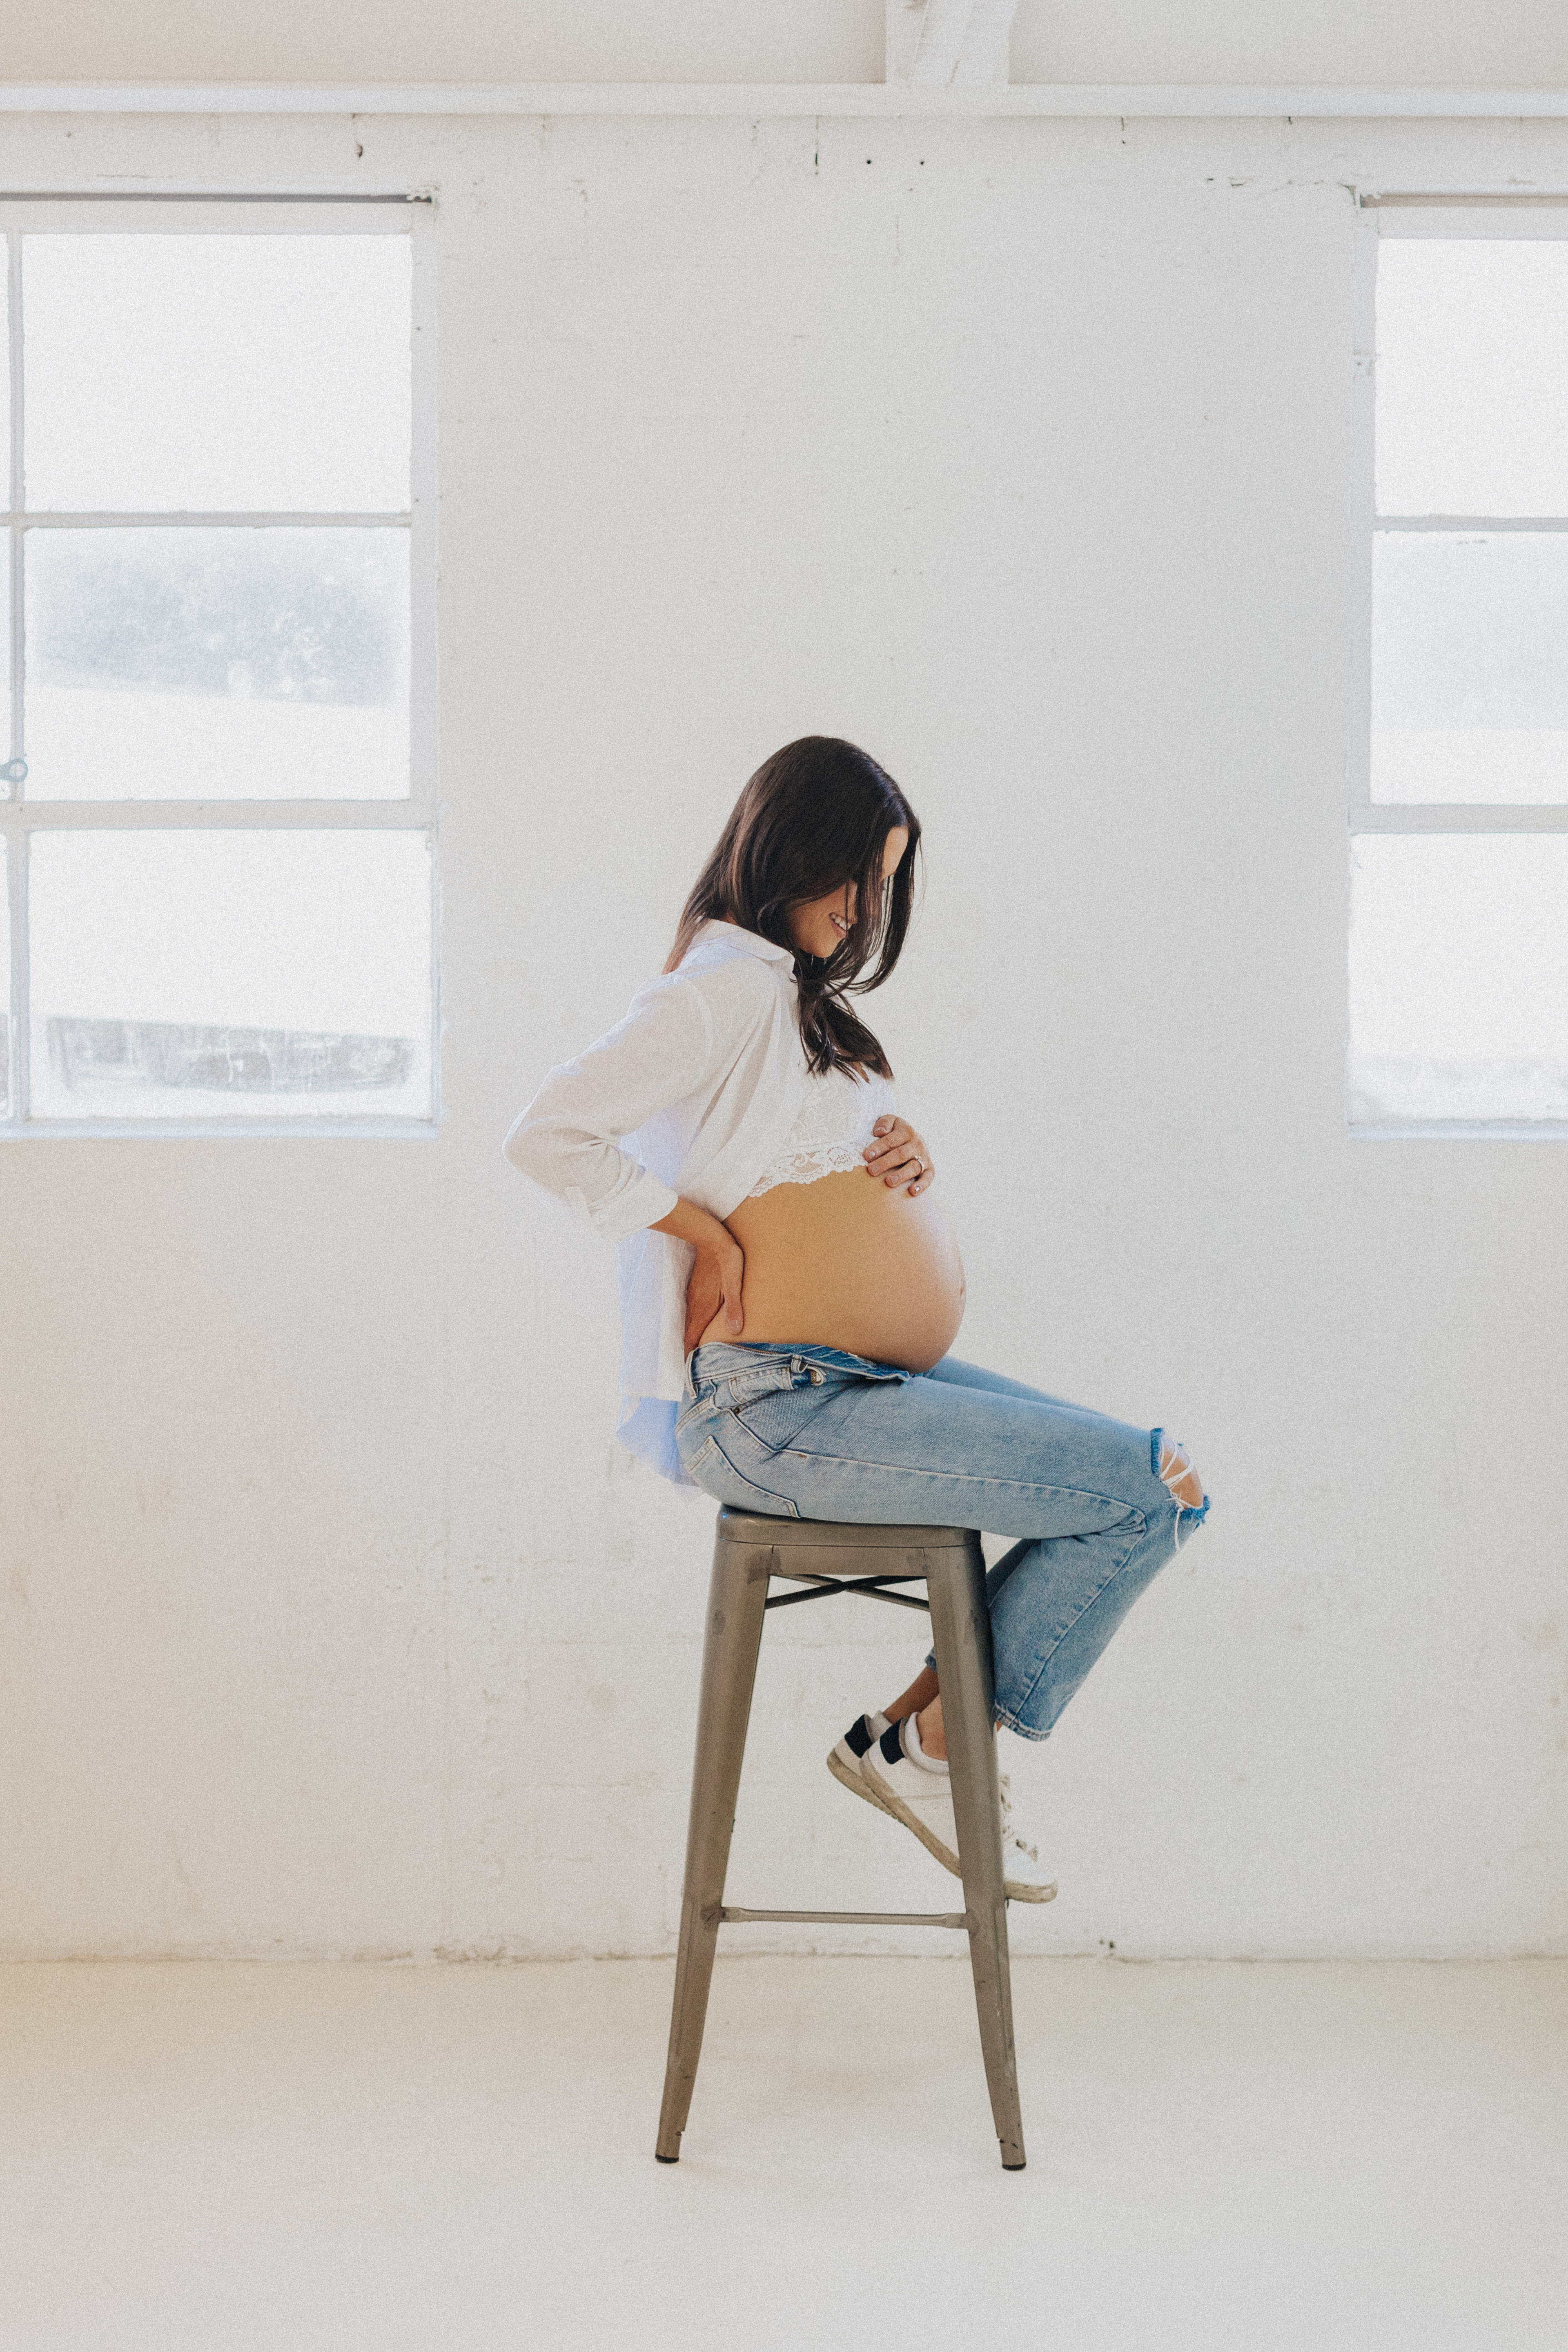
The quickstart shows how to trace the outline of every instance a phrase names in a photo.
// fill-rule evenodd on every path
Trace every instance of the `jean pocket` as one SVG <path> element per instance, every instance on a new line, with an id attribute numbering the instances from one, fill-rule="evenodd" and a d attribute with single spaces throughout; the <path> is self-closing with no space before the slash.
<path id="1" fill-rule="evenodd" d="M 685 1465 L 693 1482 L 718 1501 L 737 1508 L 755 1510 L 765 1516 L 798 1518 L 801 1516 L 794 1502 L 747 1477 L 720 1446 L 716 1435 L 710 1435 L 699 1451 Z"/>
<path id="2" fill-rule="evenodd" d="M 829 1426 L 837 1426 L 843 1415 L 834 1412 L 835 1405 L 852 1411 L 854 1395 L 866 1393 L 871 1388 L 907 1382 L 915 1376 L 901 1368 L 872 1364 L 857 1358 L 845 1364 L 810 1364 L 798 1374 L 792 1388 L 779 1390 L 739 1402 L 727 1419 L 738 1424 L 760 1445 L 773 1453 L 788 1451 L 825 1412 L 831 1416 Z"/>
<path id="3" fill-rule="evenodd" d="M 800 1373 L 792 1388 L 779 1389 L 739 1402 L 725 1417 L 727 1423 L 745 1433 L 765 1454 L 776 1454 L 786 1449 L 840 1390 L 831 1380 L 814 1383 L 808 1373 Z"/>

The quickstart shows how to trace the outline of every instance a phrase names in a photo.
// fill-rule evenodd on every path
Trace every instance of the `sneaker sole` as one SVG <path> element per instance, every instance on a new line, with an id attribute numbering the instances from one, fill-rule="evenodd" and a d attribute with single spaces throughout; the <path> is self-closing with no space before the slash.
<path id="1" fill-rule="evenodd" d="M 957 1858 L 896 1795 L 867 1762 L 862 1762 L 862 1774 L 875 1789 L 883 1810 L 910 1831 L 936 1860 L 954 1875 L 962 1876 Z"/>
<path id="2" fill-rule="evenodd" d="M 884 1813 L 889 1810 L 881 1794 L 873 1790 L 864 1777 L 857 1761 L 852 1768 L 845 1763 L 835 1749 L 830 1752 L 826 1759 L 829 1770 L 841 1784 L 867 1801 Z"/>
<path id="3" fill-rule="evenodd" d="M 935 1858 L 954 1875 L 963 1877 L 958 1860 L 896 1796 L 875 1772 L 867 1775 L 862 1765 L 862 1778 L 870 1780 L 878 1791 L 873 1801 L 911 1832 Z M 1058 1890 L 1055 1882 L 1042 1887 L 1004 1878 L 1004 1893 L 1007 1898 L 1030 1902 L 1044 1902 L 1054 1898 Z M 836 1777 L 846 1777 L 840 1771 Z"/>

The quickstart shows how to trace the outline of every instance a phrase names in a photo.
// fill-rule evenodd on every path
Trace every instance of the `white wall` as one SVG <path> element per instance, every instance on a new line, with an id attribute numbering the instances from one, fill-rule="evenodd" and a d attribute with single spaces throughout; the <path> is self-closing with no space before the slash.
<path id="1" fill-rule="evenodd" d="M 106 9 L 99 0 L 0 0 L 0 74 L 12 82 L 107 79 L 402 81 L 413 80 L 758 81 L 852 82 L 883 79 L 885 0 L 449 0 L 437 8 L 406 0 L 177 0 Z M 1263 82 L 1551 85 L 1568 79 L 1568 42 L 1561 9 L 1539 0 L 1497 0 L 1482 10 L 1463 0 L 1292 0 L 1290 6 L 1227 0 L 1019 0 L 1011 39 L 1011 77 L 1018 82 Z"/>
<path id="2" fill-rule="evenodd" d="M 1143 1601 L 1046 1747 L 1009 1748 L 1063 1891 L 1013 1928 L 1022 1949 L 1197 1954 L 1494 1953 L 1564 1948 L 1563 1202 L 1568 1157 L 1550 1144 L 1351 1143 L 1343 1126 L 1352 182 L 1568 184 L 1568 128 L 1535 126 L 52 118 L 5 126 L 6 185 L 439 186 L 445 1119 L 439 1144 L 256 1141 L 11 1144 L 0 1157 L 0 1544 L 4 1544 L 3 1950 L 12 1954 L 636 1953 L 668 1948 L 675 1916 L 711 1506 L 667 1489 L 612 1444 L 616 1329 L 611 1255 L 501 1162 L 499 1138 L 547 1066 L 604 1029 L 663 959 L 681 896 L 741 781 L 771 748 L 809 729 L 860 740 L 906 785 L 928 828 L 930 890 L 910 953 L 878 1011 L 908 1111 L 934 1139 L 970 1277 L 962 1352 L 1188 1442 L 1216 1499 L 1210 1522 Z M 732 1881 L 738 1900 L 924 1905 L 936 1870 L 833 1787 L 821 1758 L 850 1713 L 898 1689 L 919 1658 L 902 1617 L 821 1607 L 771 1623 Z"/>

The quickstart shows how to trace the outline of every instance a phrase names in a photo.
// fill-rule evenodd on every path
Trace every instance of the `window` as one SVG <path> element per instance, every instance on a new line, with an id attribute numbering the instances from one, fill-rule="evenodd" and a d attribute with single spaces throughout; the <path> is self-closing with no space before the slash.
<path id="1" fill-rule="evenodd" d="M 8 257 L 7 362 L 0 375 L 0 448 L 9 449 L 8 562 L 0 588 L 10 759 L 0 740 L 0 1010 L 5 1010 L 0 1128 L 13 1134 L 434 1132 L 435 1108 L 434 531 L 430 211 L 407 201 L 13 200 L 0 204 Z"/>
<path id="2" fill-rule="evenodd" d="M 1362 1135 L 1568 1136 L 1568 205 L 1385 198 L 1368 204 L 1364 221 L 1357 346 L 1358 614 L 1350 776 L 1351 902 L 1348 1123 Z"/>

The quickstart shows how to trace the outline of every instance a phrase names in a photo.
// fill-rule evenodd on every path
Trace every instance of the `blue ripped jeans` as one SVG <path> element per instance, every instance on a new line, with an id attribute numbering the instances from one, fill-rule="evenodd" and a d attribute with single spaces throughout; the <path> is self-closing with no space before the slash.
<path id="1" fill-rule="evenodd" d="M 953 1525 L 1020 1538 L 988 1572 L 998 1720 L 1030 1738 L 1044 1738 L 1137 1597 L 1208 1513 L 1208 1495 L 1195 1507 L 1179 1500 L 1158 1475 L 1172 1441 L 948 1357 L 923 1375 L 826 1346 L 770 1343 L 703 1344 L 689 1355 L 675 1442 L 689 1477 L 720 1502 L 780 1517 L 855 1523 Z"/>

